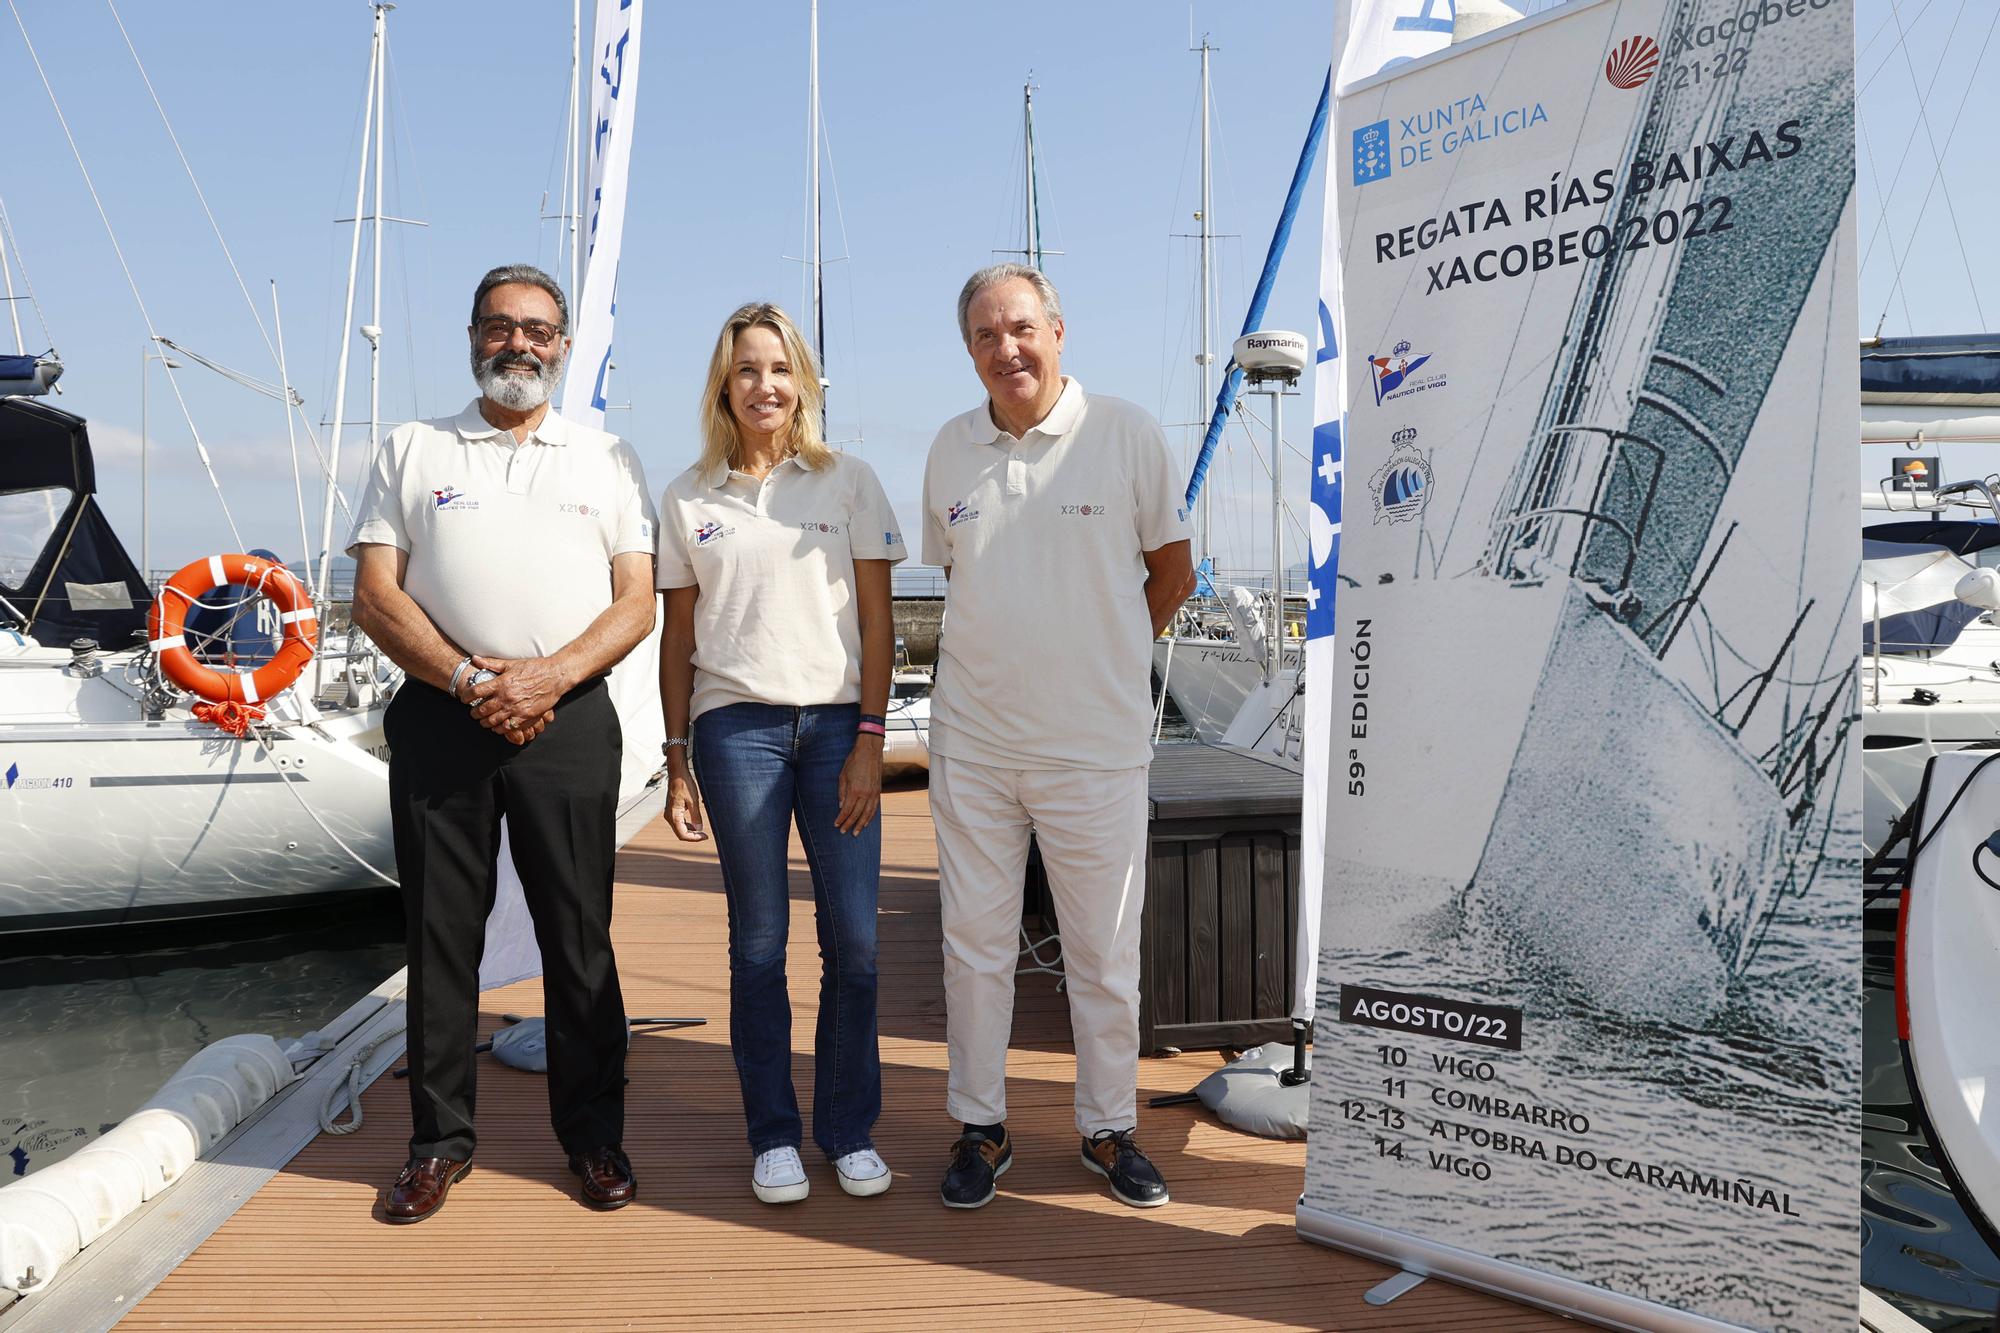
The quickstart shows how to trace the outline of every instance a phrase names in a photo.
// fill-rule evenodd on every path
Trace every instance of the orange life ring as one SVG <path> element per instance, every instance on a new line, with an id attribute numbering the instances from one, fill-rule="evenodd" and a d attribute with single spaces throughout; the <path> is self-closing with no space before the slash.
<path id="1" fill-rule="evenodd" d="M 177 687 L 214 703 L 259 704 L 293 684 L 314 655 L 317 616 L 303 585 L 283 566 L 249 555 L 223 554 L 192 562 L 177 572 L 163 587 L 148 613 L 148 638 L 163 675 Z M 185 642 L 184 631 L 188 607 L 209 593 L 228 584 L 244 585 L 272 602 L 279 610 L 283 642 L 272 660 L 250 673 L 220 672 L 197 661 Z"/>

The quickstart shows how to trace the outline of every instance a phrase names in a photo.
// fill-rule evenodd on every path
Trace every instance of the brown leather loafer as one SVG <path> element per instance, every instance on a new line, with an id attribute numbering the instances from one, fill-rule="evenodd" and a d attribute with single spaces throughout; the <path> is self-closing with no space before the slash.
<path id="1" fill-rule="evenodd" d="M 383 1213 L 388 1222 L 401 1224 L 422 1221 L 436 1212 L 442 1205 L 451 1186 L 470 1172 L 471 1163 L 442 1157 L 410 1158 L 383 1197 Z"/>
<path id="2" fill-rule="evenodd" d="M 571 1156 L 568 1161 L 569 1169 L 582 1179 L 582 1198 L 588 1205 L 601 1210 L 611 1210 L 625 1206 L 636 1198 L 636 1178 L 629 1160 L 620 1147 L 609 1145 Z"/>

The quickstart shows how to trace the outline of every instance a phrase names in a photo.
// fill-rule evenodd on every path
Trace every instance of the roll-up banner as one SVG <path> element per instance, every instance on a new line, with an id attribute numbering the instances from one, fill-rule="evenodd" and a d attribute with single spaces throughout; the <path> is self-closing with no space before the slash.
<path id="1" fill-rule="evenodd" d="M 1621 1327 L 1822 1329 L 1853 1325 L 1857 1287 L 1860 964 L 1855 292 L 1853 11 L 1846 0 L 1579 0 L 1444 51 L 1341 75 L 1331 144 L 1346 411 L 1333 679 L 1313 705 L 1330 717 L 1322 929 L 1310 1147 L 1298 1221 L 1303 1236 Z M 1364 32 L 1376 6 L 1356 4 L 1342 31 Z"/>

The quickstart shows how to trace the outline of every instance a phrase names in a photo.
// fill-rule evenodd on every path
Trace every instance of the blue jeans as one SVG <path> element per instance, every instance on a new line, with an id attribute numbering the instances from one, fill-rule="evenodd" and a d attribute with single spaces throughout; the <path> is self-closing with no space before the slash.
<path id="1" fill-rule="evenodd" d="M 882 1098 L 877 1033 L 877 902 L 881 853 L 880 815 L 856 837 L 837 830 L 839 774 L 855 743 L 858 704 L 799 707 L 743 703 L 708 711 L 694 721 L 694 766 L 718 852 L 727 898 L 730 934 L 731 1040 L 753 1153 L 802 1143 L 802 1123 L 791 1075 L 791 1010 L 785 976 L 789 918 L 788 833 L 795 820 L 812 876 L 822 968 L 815 1057 L 814 1141 L 830 1159 L 870 1146 Z"/>

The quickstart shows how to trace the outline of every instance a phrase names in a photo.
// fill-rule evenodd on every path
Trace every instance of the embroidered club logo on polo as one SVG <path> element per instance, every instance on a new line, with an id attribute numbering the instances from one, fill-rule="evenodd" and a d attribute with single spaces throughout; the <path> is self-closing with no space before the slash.
<path id="1" fill-rule="evenodd" d="M 453 486 L 433 490 L 434 510 L 449 510 L 454 512 L 479 509 L 479 502 Z"/>
<path id="2" fill-rule="evenodd" d="M 697 546 L 706 546 L 734 532 L 735 528 L 725 527 L 721 522 L 708 522 L 699 525 L 693 530 L 692 539 Z"/>
<path id="3" fill-rule="evenodd" d="M 947 526 L 956 526 L 962 523 L 977 520 L 980 514 L 976 509 L 971 509 L 966 501 L 959 501 L 949 505 L 947 511 Z"/>

